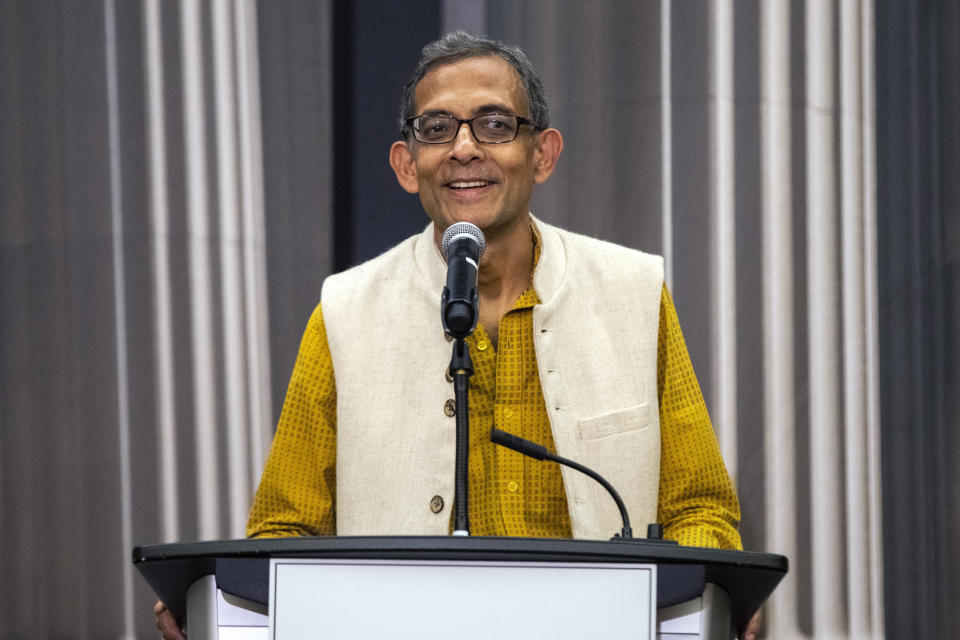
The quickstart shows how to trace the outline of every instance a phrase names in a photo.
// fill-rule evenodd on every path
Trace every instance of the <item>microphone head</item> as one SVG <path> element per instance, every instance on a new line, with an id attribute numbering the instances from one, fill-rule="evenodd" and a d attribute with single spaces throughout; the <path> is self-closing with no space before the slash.
<path id="1" fill-rule="evenodd" d="M 472 223 L 464 222 L 457 222 L 447 228 L 443 234 L 441 241 L 441 252 L 445 260 L 448 259 L 448 250 L 453 242 L 463 236 L 466 236 L 474 240 L 479 245 L 478 258 L 482 256 L 485 251 L 485 237 L 481 229 Z"/>

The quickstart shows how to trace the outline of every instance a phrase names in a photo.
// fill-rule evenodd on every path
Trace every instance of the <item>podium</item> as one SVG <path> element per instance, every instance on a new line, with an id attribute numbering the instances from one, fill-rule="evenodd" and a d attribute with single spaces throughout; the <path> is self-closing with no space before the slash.
<path id="1" fill-rule="evenodd" d="M 390 637 L 573 637 L 577 623 L 625 632 L 627 637 L 678 640 L 729 638 L 745 625 L 787 572 L 787 559 L 781 555 L 690 547 L 643 539 L 610 541 L 474 537 L 396 537 L 331 537 L 237 540 L 143 546 L 133 549 L 134 565 L 177 619 L 186 618 L 190 640 L 304 637 L 385 637 L 368 624 L 389 615 Z M 297 605 L 312 627 L 290 635 Z M 448 621 L 461 619 L 470 626 L 470 634 L 451 628 Z M 308 587 L 293 587 L 293 576 L 306 576 Z M 289 598 L 293 592 L 314 597 L 313 604 L 301 598 Z M 556 636 L 547 623 L 555 623 L 564 632 Z M 331 632 L 356 625 L 356 633 Z M 328 602 L 331 610 L 309 609 Z M 502 628 L 525 631 L 503 635 Z M 274 625 L 281 611 L 285 623 Z"/>

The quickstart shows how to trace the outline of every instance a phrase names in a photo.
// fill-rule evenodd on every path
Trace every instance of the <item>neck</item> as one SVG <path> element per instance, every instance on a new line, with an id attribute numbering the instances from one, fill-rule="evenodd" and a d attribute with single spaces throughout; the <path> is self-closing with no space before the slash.
<path id="1" fill-rule="evenodd" d="M 479 263 L 478 284 L 480 321 L 496 346 L 499 320 L 513 305 L 522 292 L 530 285 L 533 266 L 534 253 L 531 224 L 528 216 L 523 216 L 508 229 L 484 230 L 486 242 L 486 250 Z"/>
<path id="2" fill-rule="evenodd" d="M 526 217 L 512 234 L 494 236 L 488 240 L 487 249 L 480 263 L 478 278 L 479 300 L 479 320 L 496 348 L 498 344 L 499 321 L 510 310 L 517 299 L 530 283 L 533 264 L 533 245 L 529 220 Z"/>
<path id="3" fill-rule="evenodd" d="M 481 301 L 496 306 L 511 305 L 520 294 L 529 286 L 533 264 L 533 246 L 529 219 L 525 217 L 508 231 L 488 235 L 486 251 L 480 263 L 478 278 L 478 285 Z"/>

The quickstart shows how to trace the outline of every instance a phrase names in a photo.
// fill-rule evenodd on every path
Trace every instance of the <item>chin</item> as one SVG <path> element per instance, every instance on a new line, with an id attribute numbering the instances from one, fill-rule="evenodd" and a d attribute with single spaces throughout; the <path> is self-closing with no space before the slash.
<path id="1" fill-rule="evenodd" d="M 527 212 L 519 215 L 505 215 L 494 207 L 485 207 L 465 210 L 445 211 L 436 216 L 430 215 L 435 224 L 442 230 L 457 222 L 465 222 L 473 224 L 480 228 L 487 235 L 496 234 L 500 231 L 510 228 L 520 220 L 526 220 Z"/>
<path id="2" fill-rule="evenodd" d="M 481 230 L 485 230 L 495 222 L 490 217 L 478 214 L 465 213 L 461 213 L 443 216 L 439 219 L 434 219 L 435 222 L 445 228 L 457 222 L 465 222 L 473 224 L 480 228 Z"/>

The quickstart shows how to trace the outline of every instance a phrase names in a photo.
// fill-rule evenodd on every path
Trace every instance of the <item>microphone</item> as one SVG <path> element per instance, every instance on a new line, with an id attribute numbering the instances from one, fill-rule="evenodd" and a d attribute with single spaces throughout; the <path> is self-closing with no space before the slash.
<path id="1" fill-rule="evenodd" d="M 465 222 L 457 222 L 446 229 L 441 239 L 441 253 L 448 263 L 447 282 L 441 297 L 441 316 L 444 332 L 454 338 L 463 339 L 472 334 L 476 327 L 478 319 L 478 292 L 477 287 L 478 263 L 485 250 L 485 238 L 481 230 L 475 225 Z"/>
<path id="2" fill-rule="evenodd" d="M 543 446 L 493 427 L 491 427 L 490 440 L 496 444 L 507 447 L 524 455 L 539 460 L 550 460 L 577 470 L 589 476 L 599 482 L 612 496 L 620 512 L 622 520 L 622 533 L 614 535 L 614 539 L 621 538 L 628 539 L 632 538 L 632 531 L 625 505 L 618 493 L 611 484 L 596 472 L 578 463 L 551 453 Z"/>

